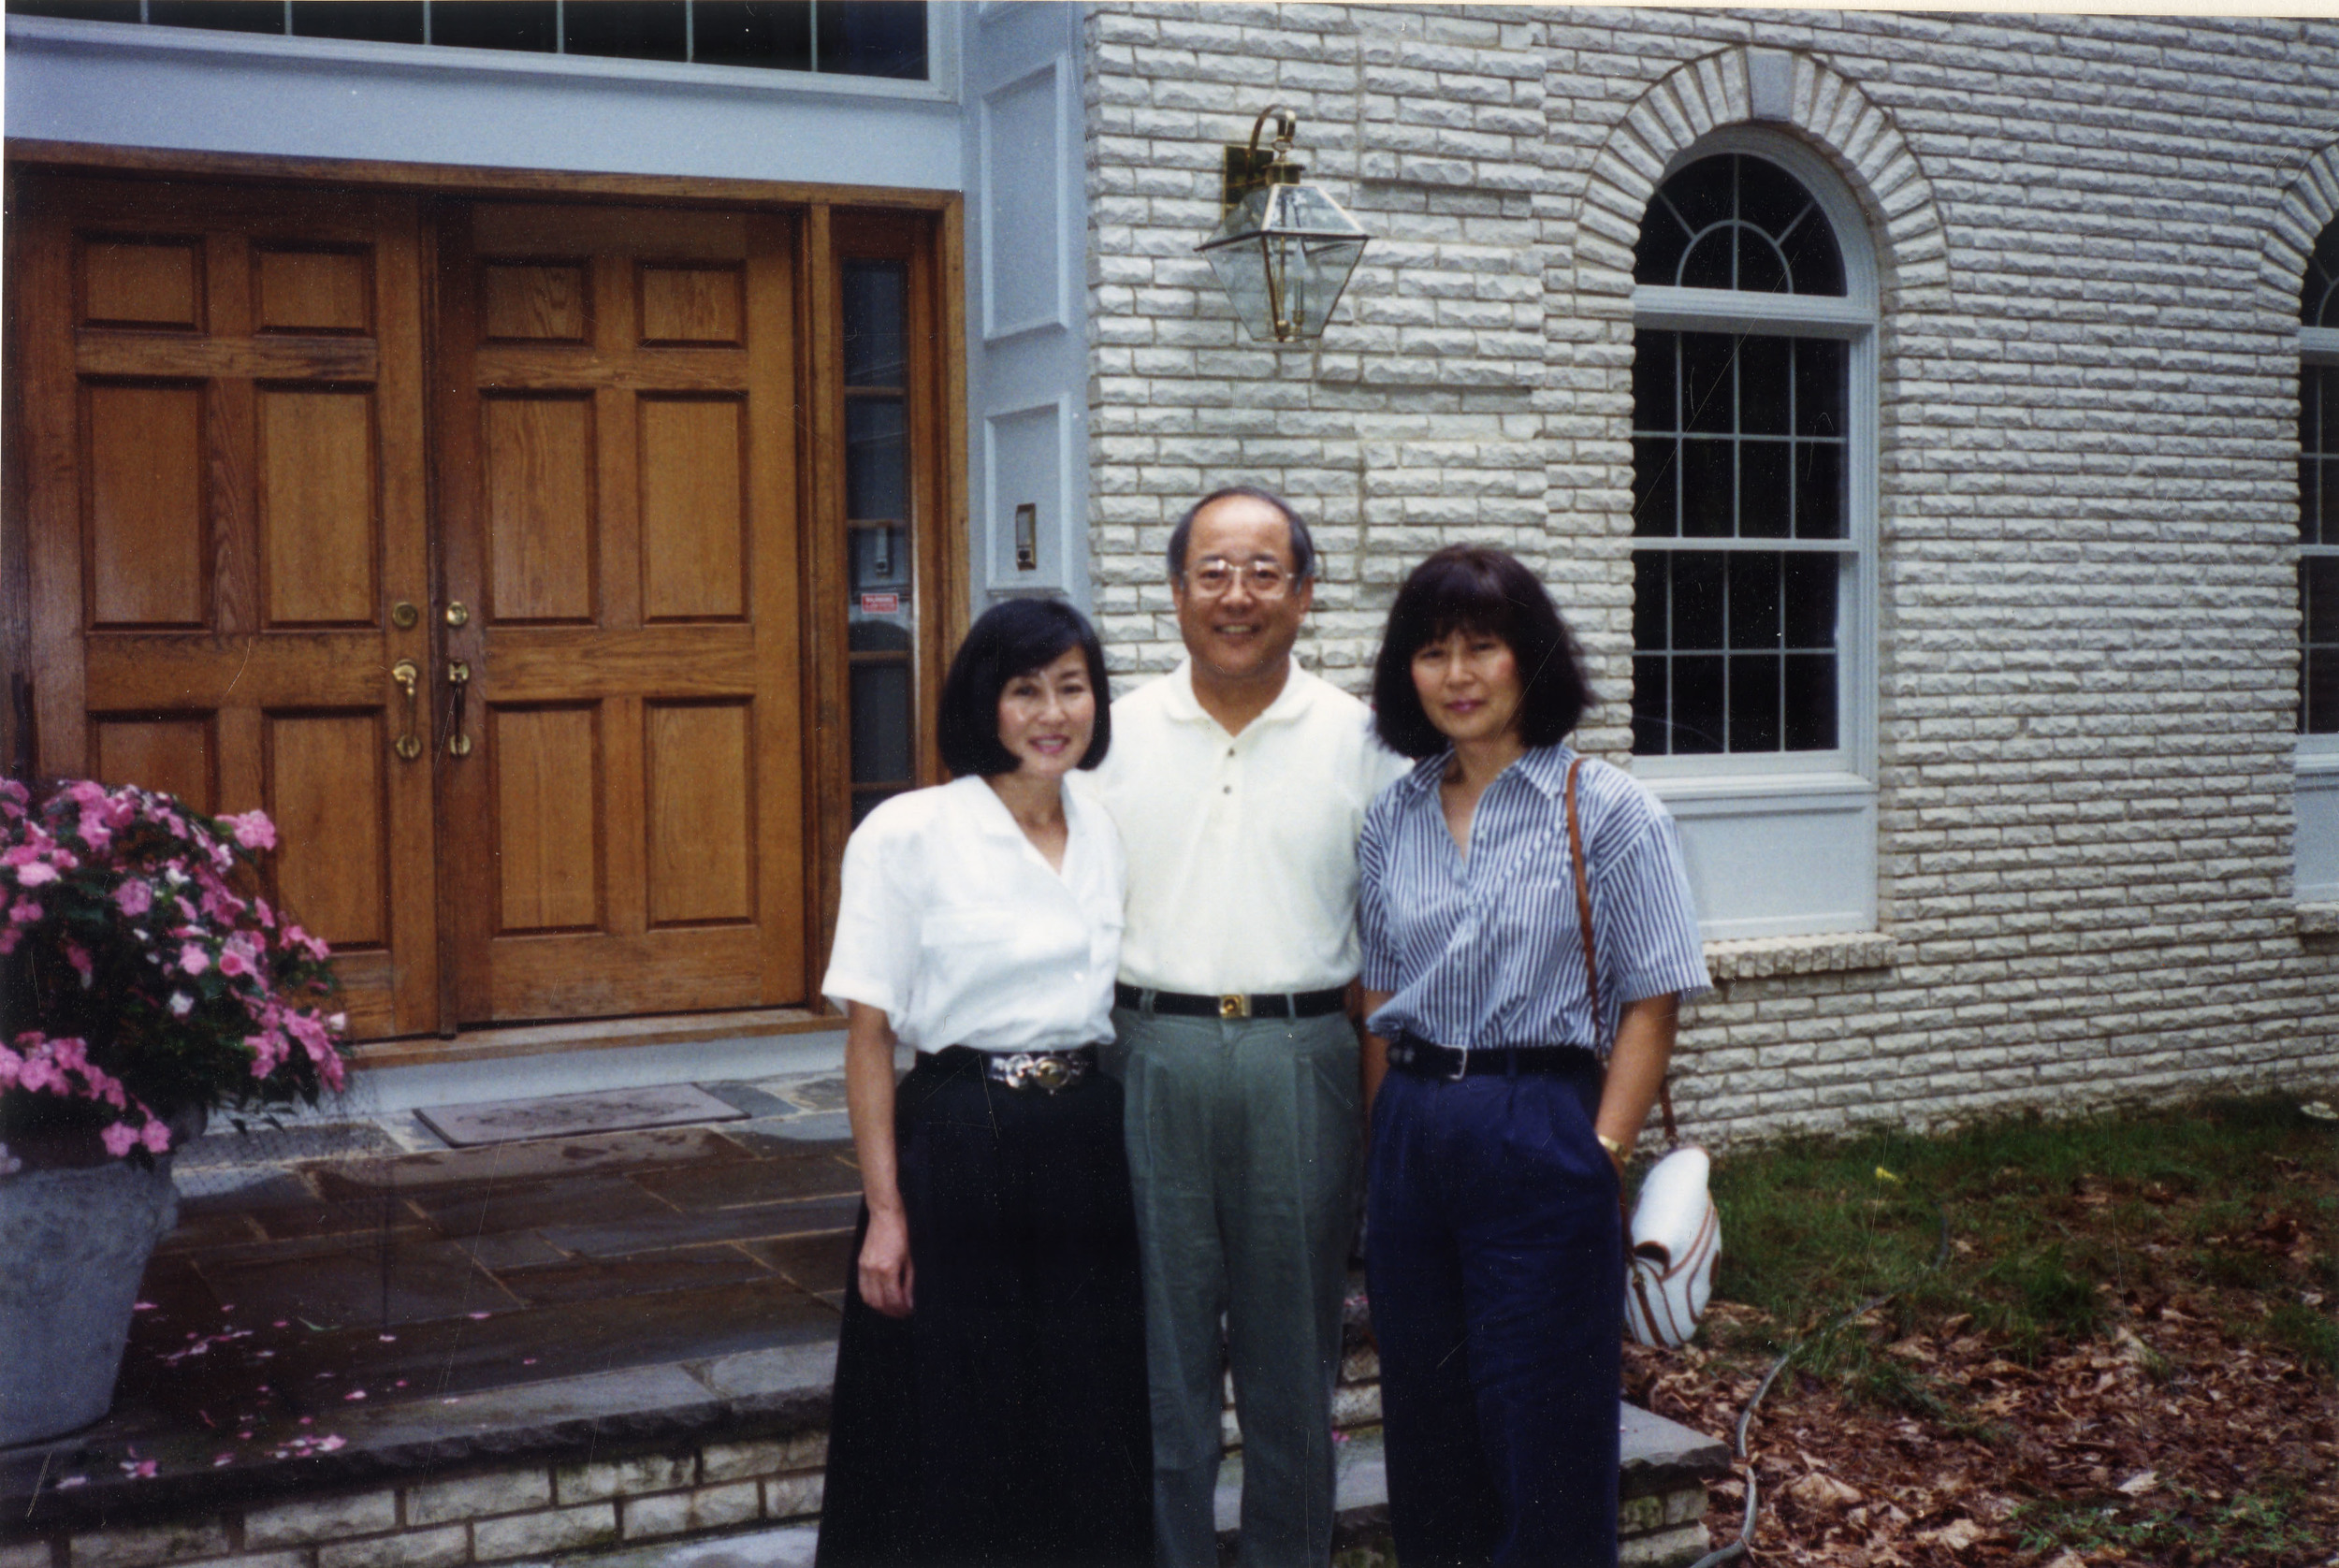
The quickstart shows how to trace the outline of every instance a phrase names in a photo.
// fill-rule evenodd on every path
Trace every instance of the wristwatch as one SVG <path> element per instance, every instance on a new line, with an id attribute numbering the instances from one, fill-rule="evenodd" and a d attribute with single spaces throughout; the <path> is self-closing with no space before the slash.
<path id="1" fill-rule="evenodd" d="M 1596 1140 L 1620 1168 L 1628 1161 L 1631 1152 L 1630 1146 L 1621 1140 L 1607 1136 L 1595 1133 Z"/>

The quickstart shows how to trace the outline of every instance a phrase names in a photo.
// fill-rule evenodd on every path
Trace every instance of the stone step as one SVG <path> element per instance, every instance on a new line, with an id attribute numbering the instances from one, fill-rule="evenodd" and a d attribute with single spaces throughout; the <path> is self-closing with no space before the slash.
<path id="1" fill-rule="evenodd" d="M 1707 1479 L 1727 1468 L 1727 1453 L 1721 1444 L 1671 1421 L 1627 1405 L 1622 1412 L 1624 1511 L 1620 1534 L 1621 1568 L 1681 1568 L 1709 1549 L 1704 1517 Z M 712 1539 L 566 1556 L 553 1561 L 561 1568 L 810 1568 L 818 1525 L 793 1523 Z M 1381 1432 L 1374 1429 L 1345 1434 L 1336 1452 L 1336 1551 L 1353 1550 L 1386 1537 L 1387 1482 Z M 1222 1553 L 1231 1561 L 1237 1541 L 1242 1469 L 1239 1452 L 1223 1463 L 1214 1503 Z"/>

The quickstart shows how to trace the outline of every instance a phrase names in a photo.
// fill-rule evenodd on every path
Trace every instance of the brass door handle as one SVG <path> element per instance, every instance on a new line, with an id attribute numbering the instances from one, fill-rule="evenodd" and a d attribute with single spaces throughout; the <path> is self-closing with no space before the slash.
<path id="1" fill-rule="evenodd" d="M 413 659 L 401 658 L 395 662 L 389 672 L 392 679 L 403 689 L 406 704 L 405 733 L 398 736 L 393 743 L 394 753 L 403 760 L 413 762 L 422 754 L 423 745 L 415 732 L 415 724 L 418 695 L 419 669 Z"/>
<path id="2" fill-rule="evenodd" d="M 472 739 L 463 729 L 467 693 L 471 676 L 470 665 L 465 661 L 458 660 L 449 661 L 447 675 L 451 695 L 448 750 L 451 755 L 458 758 L 468 756 L 472 748 Z"/>

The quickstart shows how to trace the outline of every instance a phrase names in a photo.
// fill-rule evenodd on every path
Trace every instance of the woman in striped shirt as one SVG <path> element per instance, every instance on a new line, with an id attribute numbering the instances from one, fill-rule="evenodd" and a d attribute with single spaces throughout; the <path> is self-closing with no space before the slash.
<path id="1" fill-rule="evenodd" d="M 1399 591 L 1375 667 L 1375 724 L 1384 742 L 1420 763 L 1378 796 L 1365 818 L 1359 846 L 1369 1121 L 1368 1281 L 1381 1362 L 1392 1535 L 1402 1564 L 1615 1564 L 1623 1260 L 1619 1186 L 1625 1156 L 1655 1097 L 1673 1047 L 1678 998 L 1708 985 L 1673 821 L 1645 789 L 1614 766 L 1580 761 L 1563 740 L 1593 700 L 1574 642 L 1546 589 L 1518 559 L 1493 548 L 1454 545 L 1423 561 Z M 1599 985 L 1589 984 L 1567 820 L 1571 783 L 1586 857 Z"/>

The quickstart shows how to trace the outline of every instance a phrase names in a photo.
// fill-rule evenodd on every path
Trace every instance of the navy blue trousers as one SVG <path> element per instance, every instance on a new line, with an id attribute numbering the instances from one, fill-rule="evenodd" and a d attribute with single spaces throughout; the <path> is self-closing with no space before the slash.
<path id="1" fill-rule="evenodd" d="M 1617 1547 L 1623 1273 L 1618 1178 L 1592 1131 L 1603 1076 L 1589 1052 L 1578 1073 L 1477 1077 L 1449 1083 L 1390 1071 L 1373 1108 L 1368 1198 L 1368 1277 L 1372 1321 L 1379 1348 L 1391 1530 L 1402 1568 L 1497 1564 L 1531 1568 L 1614 1568 Z"/>

